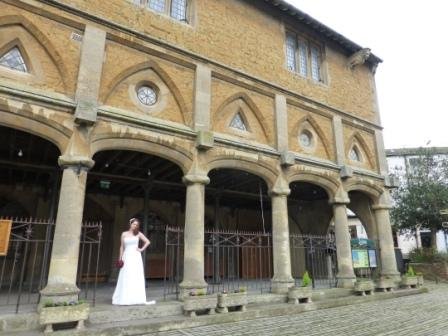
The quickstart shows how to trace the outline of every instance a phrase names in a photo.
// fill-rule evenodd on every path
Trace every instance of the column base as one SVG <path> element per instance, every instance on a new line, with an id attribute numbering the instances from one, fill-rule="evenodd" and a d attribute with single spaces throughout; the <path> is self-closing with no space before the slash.
<path id="1" fill-rule="evenodd" d="M 294 279 L 282 280 L 272 279 L 271 282 L 271 292 L 277 294 L 287 294 L 289 288 L 294 286 Z"/>
<path id="2" fill-rule="evenodd" d="M 354 285 L 356 281 L 356 277 L 345 277 L 337 276 L 337 287 L 340 288 L 345 288 L 349 289 L 354 288 Z"/>
<path id="3" fill-rule="evenodd" d="M 401 275 L 399 272 L 395 271 L 390 271 L 384 270 L 386 271 L 381 271 L 381 276 L 384 277 L 392 279 L 395 283 L 397 283 L 401 282 Z"/>
<path id="4" fill-rule="evenodd" d="M 75 284 L 69 284 L 60 283 L 56 284 L 48 284 L 45 288 L 40 291 L 41 296 L 38 307 L 38 312 L 46 302 L 50 302 L 54 303 L 61 302 L 70 302 L 74 301 L 77 302 L 79 298 L 79 294 L 80 290 Z"/>
<path id="5" fill-rule="evenodd" d="M 180 283 L 179 288 L 180 291 L 179 296 L 179 300 L 183 302 L 185 297 L 190 295 L 191 292 L 203 291 L 207 291 L 208 284 L 204 281 L 199 281 L 195 283 L 191 282 L 187 282 L 183 281 L 185 282 Z"/>

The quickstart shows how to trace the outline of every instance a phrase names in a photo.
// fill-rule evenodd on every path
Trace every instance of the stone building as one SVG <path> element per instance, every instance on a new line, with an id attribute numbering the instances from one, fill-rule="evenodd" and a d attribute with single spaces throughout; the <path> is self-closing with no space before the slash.
<path id="1" fill-rule="evenodd" d="M 390 223 L 387 171 L 374 78 L 380 58 L 282 0 L 111 0 L 106 2 L 81 0 L 1 0 L 0 5 L 0 191 L 0 215 L 56 219 L 47 285 L 42 291 L 43 298 L 71 299 L 76 297 L 81 225 L 84 220 L 101 220 L 103 229 L 100 269 L 113 281 L 112 263 L 118 254 L 120 232 L 126 230 L 129 218 L 139 215 L 155 246 L 148 261 L 153 267 L 149 278 L 157 278 L 164 261 L 163 252 L 157 253 L 157 228 L 167 225 L 184 229 L 182 290 L 206 288 L 208 267 L 204 261 L 204 230 L 266 231 L 272 234 L 271 284 L 273 292 L 283 292 L 292 285 L 300 264 L 290 254 L 290 234 L 325 235 L 332 229 L 336 238 L 338 287 L 350 287 L 356 279 L 352 264 L 347 218 L 347 207 L 361 219 L 370 238 L 379 241 L 382 275 L 397 275 Z"/>

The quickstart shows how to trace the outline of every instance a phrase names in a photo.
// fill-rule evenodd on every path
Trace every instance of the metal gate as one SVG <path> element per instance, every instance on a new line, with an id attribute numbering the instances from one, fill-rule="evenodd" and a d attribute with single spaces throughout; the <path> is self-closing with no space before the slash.
<path id="1" fill-rule="evenodd" d="M 334 235 L 321 236 L 292 234 L 290 236 L 291 258 L 292 272 L 296 285 L 300 286 L 304 272 L 307 270 L 312 279 L 313 288 L 331 288 L 336 286 L 337 259 L 336 254 L 336 248 Z"/>
<path id="2" fill-rule="evenodd" d="M 208 291 L 212 292 L 237 290 L 243 287 L 247 290 L 264 292 L 270 290 L 272 274 L 272 238 L 270 233 L 256 232 L 226 231 L 218 231 L 206 230 L 204 246 L 204 275 L 208 285 Z M 183 252 L 184 236 L 182 228 L 166 227 L 165 273 L 164 296 L 175 294 L 177 296 L 179 292 L 179 284 L 183 277 Z"/>
<path id="3" fill-rule="evenodd" d="M 264 292 L 270 291 L 271 279 L 273 275 L 272 252 L 272 233 L 254 232 L 224 231 L 214 231 L 206 230 L 205 234 L 204 251 L 204 274 L 210 292 L 216 292 L 224 290 L 230 291 L 244 287 L 248 290 Z M 308 271 L 312 279 L 314 288 L 329 288 L 336 287 L 337 260 L 335 240 L 334 235 L 320 236 L 291 234 L 290 238 L 292 273 L 297 285 L 301 286 L 301 280 L 304 272 Z M 165 234 L 165 264 L 164 297 L 171 295 L 179 295 L 179 284 L 183 277 L 183 250 L 184 236 L 182 228 L 167 227 Z"/>
<path id="4" fill-rule="evenodd" d="M 47 282 L 55 224 L 53 220 L 42 220 L 30 218 L 25 219 L 13 218 L 7 254 L 0 257 L 0 309 L 7 312 L 14 311 L 18 313 L 19 309 L 31 311 L 35 309 L 40 297 L 39 291 L 44 288 Z M 95 305 L 96 290 L 102 233 L 102 227 L 101 222 L 84 222 L 82 227 L 77 281 L 77 285 L 81 290 L 80 297 L 90 301 Z"/>

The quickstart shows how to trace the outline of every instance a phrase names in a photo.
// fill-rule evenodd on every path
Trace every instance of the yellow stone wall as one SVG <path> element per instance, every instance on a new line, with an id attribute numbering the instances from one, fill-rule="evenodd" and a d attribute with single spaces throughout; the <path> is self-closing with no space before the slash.
<path id="1" fill-rule="evenodd" d="M 207 64 L 212 70 L 210 113 L 210 128 L 217 134 L 240 142 L 276 148 L 276 117 L 274 96 L 279 93 L 287 96 L 288 145 L 290 151 L 322 160 L 336 162 L 336 152 L 331 118 L 336 113 L 344 112 L 343 119 L 351 119 L 350 115 L 376 123 L 376 117 L 371 73 L 367 66 L 359 66 L 350 71 L 346 66 L 347 56 L 324 41 L 325 51 L 324 69 L 326 73 L 326 83 L 317 83 L 286 70 L 284 51 L 284 24 L 277 19 L 243 1 L 232 0 L 226 1 L 211 0 L 193 1 L 193 22 L 185 24 L 122 0 L 99 2 L 79 0 L 59 1 L 162 41 L 151 43 L 105 26 L 97 26 L 107 32 L 107 36 L 98 103 L 129 115 L 148 116 L 193 127 L 195 86 L 195 65 L 201 62 L 191 55 L 162 48 L 165 42 L 223 64 L 227 69 L 215 64 Z M 95 24 L 73 14 L 40 4 L 47 14 L 43 15 L 1 1 L 0 30 L 0 49 L 17 38 L 24 47 L 24 54 L 29 58 L 32 70 L 30 74 L 17 73 L 0 66 L 0 78 L 18 85 L 25 85 L 75 98 L 82 42 L 71 39 L 72 33 L 83 33 L 75 27 L 82 27 L 86 24 Z M 343 128 L 346 156 L 354 134 L 361 140 L 365 161 L 350 164 L 378 172 L 374 132 L 360 129 L 347 122 Z M 148 108 L 139 103 L 135 95 L 136 85 L 143 82 L 154 83 L 159 89 L 160 105 Z M 304 149 L 298 142 L 298 132 L 305 127 L 313 130 L 315 143 L 311 150 Z M 228 127 L 237 110 L 242 112 L 250 132 L 242 132 Z M 316 105 L 313 109 L 300 108 L 299 95 Z M 231 70 L 242 71 L 254 79 L 249 80 Z M 283 92 L 271 87 L 268 82 L 284 88 Z M 29 1 L 34 5 L 39 5 L 37 1 Z M 316 106 L 322 106 L 322 111 L 317 110 Z"/>
<path id="2" fill-rule="evenodd" d="M 31 65 L 30 74 L 18 74 L 0 66 L 0 79 L 15 80 L 21 84 L 65 94 L 69 96 L 74 96 L 76 88 L 81 46 L 80 42 L 70 39 L 71 33 L 76 31 L 62 24 L 28 12 L 2 2 L 0 6 L 0 49 L 2 53 L 7 51 L 2 49 L 12 41 L 18 40 L 23 48 L 24 58 Z"/>
<path id="3" fill-rule="evenodd" d="M 343 123 L 344 144 L 346 159 L 349 165 L 362 168 L 377 171 L 378 165 L 376 158 L 375 137 L 372 133 L 363 129 L 355 127 L 352 125 Z M 360 151 L 361 157 L 361 162 L 357 162 L 349 159 L 348 154 L 353 145 L 354 143 Z"/>
<path id="4" fill-rule="evenodd" d="M 288 140 L 290 150 L 300 153 L 320 158 L 326 160 L 333 161 L 335 157 L 334 141 L 332 135 L 333 132 L 331 118 L 315 113 L 311 113 L 299 107 L 289 104 L 288 107 L 288 114 L 289 136 Z M 314 142 L 310 148 L 302 147 L 299 142 L 298 137 L 302 130 L 307 130 L 312 134 Z"/>
<path id="5" fill-rule="evenodd" d="M 302 78 L 286 69 L 285 52 L 285 28 L 282 22 L 268 13 L 271 8 L 264 12 L 241 0 L 209 0 L 193 1 L 193 18 L 191 24 L 182 23 L 124 0 L 97 1 L 79 0 L 59 0 L 61 2 L 156 38 L 167 42 L 268 81 L 275 83 L 292 91 L 372 121 L 376 120 L 373 104 L 374 99 L 369 70 L 364 66 L 349 70 L 346 65 L 347 57 L 325 43 L 325 66 L 327 70 L 327 84 L 321 84 Z M 308 29 L 297 25 L 294 29 L 300 34 Z M 316 40 L 321 40 L 316 36 L 312 36 Z"/>

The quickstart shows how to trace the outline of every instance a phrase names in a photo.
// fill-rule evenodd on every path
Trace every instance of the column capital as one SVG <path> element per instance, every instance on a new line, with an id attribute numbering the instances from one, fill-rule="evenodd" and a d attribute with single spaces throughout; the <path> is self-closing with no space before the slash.
<path id="1" fill-rule="evenodd" d="M 269 195 L 272 197 L 279 196 L 287 196 L 289 195 L 291 191 L 289 188 L 281 187 L 274 187 L 269 191 Z"/>
<path id="2" fill-rule="evenodd" d="M 386 203 L 382 203 L 378 204 L 372 205 L 372 210 L 389 210 L 393 208 L 394 207 L 390 204 Z"/>
<path id="3" fill-rule="evenodd" d="M 193 174 L 186 174 L 182 179 L 183 183 L 187 185 L 197 184 L 201 184 L 206 185 L 210 183 L 210 180 L 208 176 L 207 175 Z"/>
<path id="4" fill-rule="evenodd" d="M 77 167 L 82 168 L 88 170 L 92 168 L 94 166 L 95 162 L 90 158 L 85 156 L 69 155 L 61 155 L 58 159 L 58 163 L 61 168 L 64 169 L 68 167 Z"/>
<path id="5" fill-rule="evenodd" d="M 349 204 L 350 203 L 350 199 L 349 198 L 339 197 L 334 197 L 333 199 L 329 201 L 330 204 L 334 206 L 341 205 L 345 205 L 345 206 Z"/>

